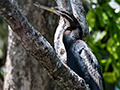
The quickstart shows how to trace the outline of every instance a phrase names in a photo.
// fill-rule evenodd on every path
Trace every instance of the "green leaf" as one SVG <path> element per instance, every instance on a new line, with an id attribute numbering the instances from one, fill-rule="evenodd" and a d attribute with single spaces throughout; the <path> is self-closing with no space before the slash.
<path id="1" fill-rule="evenodd" d="M 104 64 L 108 61 L 106 60 L 104 60 L 104 59 L 100 61 L 103 65 Z"/>
<path id="2" fill-rule="evenodd" d="M 95 15 L 93 11 L 94 10 L 90 10 L 88 13 L 86 19 L 87 17 L 88 24 L 90 27 L 94 27 L 95 23 Z"/>
<path id="3" fill-rule="evenodd" d="M 112 83 L 116 82 L 117 79 L 114 72 L 108 72 L 103 74 L 104 78 L 104 80 L 108 83 Z"/>
<path id="4" fill-rule="evenodd" d="M 120 89 L 120 80 L 119 80 L 115 82 L 116 86 Z"/>
<path id="5" fill-rule="evenodd" d="M 111 64 L 112 61 L 111 58 L 109 58 L 106 63 L 105 68 L 105 72 L 107 72 L 110 64 Z"/>
<path id="6" fill-rule="evenodd" d="M 99 22 L 100 26 L 104 27 L 104 23 L 105 24 L 103 20 L 104 20 L 102 13 L 103 15 L 103 10 L 102 12 L 101 8 L 96 8 L 96 15 L 100 23 Z M 98 22 L 97 20 L 96 23 Z"/>
<path id="7" fill-rule="evenodd" d="M 99 42 L 97 41 L 102 40 L 107 33 L 106 31 L 101 31 L 103 32 L 100 31 L 98 31 L 93 34 L 94 42 Z"/>

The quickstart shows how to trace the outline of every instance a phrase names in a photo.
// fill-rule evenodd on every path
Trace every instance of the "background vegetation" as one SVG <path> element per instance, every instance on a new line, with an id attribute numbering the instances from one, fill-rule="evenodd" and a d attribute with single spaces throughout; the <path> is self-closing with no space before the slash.
<path id="1" fill-rule="evenodd" d="M 4 65 L 6 60 L 4 59 L 6 59 L 7 49 L 7 44 L 8 32 L 7 27 L 8 27 L 6 22 L 1 18 L 3 17 L 0 17 L 0 79 L 4 80 L 3 79 L 4 75 Z"/>
<path id="2" fill-rule="evenodd" d="M 98 2 L 94 1 L 92 1 L 91 0 L 90 9 L 87 15 L 87 19 L 89 26 L 90 34 L 87 39 L 87 42 L 90 47 L 91 48 L 93 52 L 96 56 L 100 63 L 100 65 L 102 69 L 104 78 L 106 83 L 112 84 L 116 84 L 120 89 L 119 78 L 120 80 L 120 11 L 120 2 L 108 0 L 98 0 Z"/>
<path id="3" fill-rule="evenodd" d="M 116 1 L 106 0 L 88 0 L 89 2 L 87 8 L 89 8 L 89 10 L 87 14 L 87 18 L 89 26 L 90 33 L 86 41 L 88 45 L 89 45 L 93 52 L 96 56 L 100 63 L 100 65 L 102 69 L 104 78 L 106 83 L 109 84 L 116 85 L 119 89 L 120 87 L 119 81 L 120 77 L 120 2 Z M 4 64 L 6 56 L 7 50 L 7 39 L 8 35 L 7 29 L 7 25 L 4 20 L 0 17 L 0 77 L 3 81 L 4 73 Z"/>

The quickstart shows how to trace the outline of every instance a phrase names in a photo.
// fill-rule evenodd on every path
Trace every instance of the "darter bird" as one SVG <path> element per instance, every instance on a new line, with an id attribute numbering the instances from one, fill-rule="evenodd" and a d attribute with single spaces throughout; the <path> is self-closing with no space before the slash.
<path id="1" fill-rule="evenodd" d="M 87 85 L 88 83 L 91 90 L 105 90 L 105 85 L 102 73 L 98 62 L 95 56 L 92 52 L 88 45 L 82 40 L 82 34 L 83 34 L 81 26 L 78 21 L 74 16 L 73 14 L 69 12 L 62 9 L 56 8 L 58 7 L 52 8 L 54 7 L 50 8 L 45 6 L 34 4 L 36 6 L 43 9 L 47 10 L 56 14 L 63 17 L 64 18 L 69 22 L 69 27 L 64 31 L 63 36 L 63 41 L 67 54 L 67 65 L 75 72 L 86 81 Z"/>

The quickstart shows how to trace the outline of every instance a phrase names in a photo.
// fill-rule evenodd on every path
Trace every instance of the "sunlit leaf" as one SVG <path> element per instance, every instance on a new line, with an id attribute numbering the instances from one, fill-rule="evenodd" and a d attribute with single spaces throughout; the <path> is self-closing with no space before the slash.
<path id="1" fill-rule="evenodd" d="M 107 72 L 110 64 L 111 64 L 112 61 L 111 58 L 109 58 L 106 63 L 105 68 L 106 73 Z"/>
<path id="2" fill-rule="evenodd" d="M 109 2 L 110 8 L 111 6 L 114 10 L 115 8 L 115 13 L 118 13 L 120 10 L 120 5 L 114 1 L 110 1 L 112 2 Z"/>
<path id="3" fill-rule="evenodd" d="M 115 73 L 113 72 L 108 72 L 103 74 L 104 78 L 105 81 L 109 83 L 113 83 L 118 79 L 115 77 Z"/>
<path id="4" fill-rule="evenodd" d="M 103 65 L 105 65 L 107 61 L 108 60 L 103 60 L 105 59 L 101 60 L 100 59 L 100 63 Z"/>
<path id="5" fill-rule="evenodd" d="M 94 42 L 98 42 L 99 40 L 103 39 L 103 37 L 108 33 L 105 31 L 102 32 L 98 31 L 94 33 L 93 37 L 95 38 L 94 41 Z"/>

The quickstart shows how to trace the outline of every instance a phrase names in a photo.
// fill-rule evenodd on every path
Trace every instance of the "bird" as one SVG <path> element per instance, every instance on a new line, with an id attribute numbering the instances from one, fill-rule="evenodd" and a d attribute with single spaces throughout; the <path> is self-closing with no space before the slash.
<path id="1" fill-rule="evenodd" d="M 85 80 L 87 84 L 89 84 L 90 89 L 93 90 L 105 90 L 105 84 L 102 72 L 100 68 L 99 62 L 98 61 L 94 54 L 92 52 L 90 48 L 85 42 L 85 41 L 82 40 L 82 34 L 83 36 L 82 28 L 78 21 L 74 16 L 73 14 L 61 8 L 55 7 L 50 8 L 42 5 L 33 4 L 38 7 L 54 13 L 60 16 L 61 16 L 66 19 L 69 23 L 69 27 L 65 29 L 65 31 L 63 33 L 63 41 L 67 54 L 67 65 L 76 73 Z"/>

